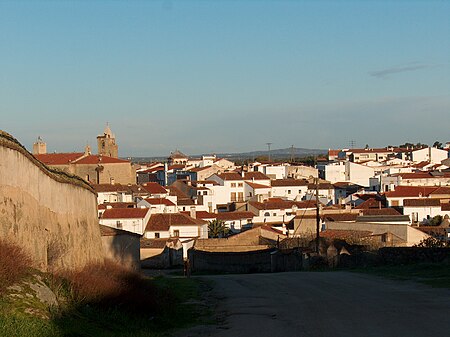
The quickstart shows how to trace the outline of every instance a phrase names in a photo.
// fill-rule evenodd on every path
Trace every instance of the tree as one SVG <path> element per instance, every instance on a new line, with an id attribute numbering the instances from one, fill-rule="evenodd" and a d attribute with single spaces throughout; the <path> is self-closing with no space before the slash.
<path id="1" fill-rule="evenodd" d="M 433 147 L 440 149 L 442 149 L 442 145 L 444 144 L 440 143 L 442 142 L 436 141 L 433 143 Z"/>
<path id="2" fill-rule="evenodd" d="M 227 236 L 229 233 L 229 229 L 228 229 L 223 221 L 215 219 L 216 220 L 209 221 L 208 228 L 208 234 L 209 238 L 219 238 Z"/>
<path id="3" fill-rule="evenodd" d="M 443 219 L 444 218 L 440 215 L 437 215 L 435 216 L 431 219 L 429 221 L 429 225 L 432 226 L 438 226 L 442 223 Z"/>

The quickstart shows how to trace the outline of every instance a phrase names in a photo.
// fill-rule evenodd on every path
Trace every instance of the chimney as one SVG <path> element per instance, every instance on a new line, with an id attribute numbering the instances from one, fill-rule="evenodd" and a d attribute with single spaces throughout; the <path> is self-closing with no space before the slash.
<path id="1" fill-rule="evenodd" d="M 88 156 L 91 155 L 91 149 L 90 145 L 86 145 L 85 149 L 84 156 Z"/>
<path id="2" fill-rule="evenodd" d="M 195 220 L 196 218 L 196 208 L 194 207 L 190 207 L 190 217 L 194 218 Z"/>

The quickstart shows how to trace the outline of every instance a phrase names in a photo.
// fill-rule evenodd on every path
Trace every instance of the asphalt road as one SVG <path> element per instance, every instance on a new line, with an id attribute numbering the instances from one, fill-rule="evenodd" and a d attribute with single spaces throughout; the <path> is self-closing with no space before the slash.
<path id="1" fill-rule="evenodd" d="M 214 281 L 212 297 L 216 299 L 217 308 L 223 319 L 223 323 L 217 326 L 197 327 L 180 333 L 179 336 L 231 336 L 235 337 L 246 336 L 270 337 L 279 336 L 366 336 L 393 336 L 397 337 L 408 336 L 450 336 L 450 289 L 438 289 L 408 281 L 394 281 L 367 275 L 344 272 L 300 272 L 291 273 L 208 276 L 204 278 Z"/>

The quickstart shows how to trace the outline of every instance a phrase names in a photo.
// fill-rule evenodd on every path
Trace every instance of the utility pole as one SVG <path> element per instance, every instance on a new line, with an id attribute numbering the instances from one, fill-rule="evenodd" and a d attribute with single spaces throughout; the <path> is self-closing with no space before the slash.
<path id="1" fill-rule="evenodd" d="M 274 144 L 269 142 L 265 144 L 268 146 L 268 159 L 270 163 L 271 161 L 271 145 Z"/>
<path id="2" fill-rule="evenodd" d="M 315 185 L 316 193 L 316 253 L 319 253 L 319 248 L 320 228 L 320 221 L 319 202 L 319 177 L 314 179 L 316 183 Z"/>
<path id="3" fill-rule="evenodd" d="M 294 145 L 291 145 L 291 156 L 290 160 L 292 164 L 294 161 Z"/>

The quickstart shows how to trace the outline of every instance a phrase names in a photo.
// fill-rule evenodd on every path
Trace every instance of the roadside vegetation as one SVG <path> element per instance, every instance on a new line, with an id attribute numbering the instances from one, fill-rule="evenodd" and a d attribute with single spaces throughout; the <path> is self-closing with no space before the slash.
<path id="1" fill-rule="evenodd" d="M 391 265 L 354 269 L 351 271 L 380 276 L 396 280 L 410 281 L 414 281 L 429 285 L 433 287 L 446 288 L 450 288 L 450 263 L 414 263 L 416 264 L 396 265 Z"/>
<path id="2" fill-rule="evenodd" d="M 31 268 L 31 260 L 17 247 L 0 241 L 0 336 L 160 336 L 164 336 L 171 331 L 195 325 L 208 323 L 209 312 L 206 305 L 202 304 L 202 292 L 208 285 L 194 279 L 160 277 L 153 279 L 146 278 L 112 263 L 90 265 L 78 271 L 62 272 L 55 274 L 42 273 Z"/>

